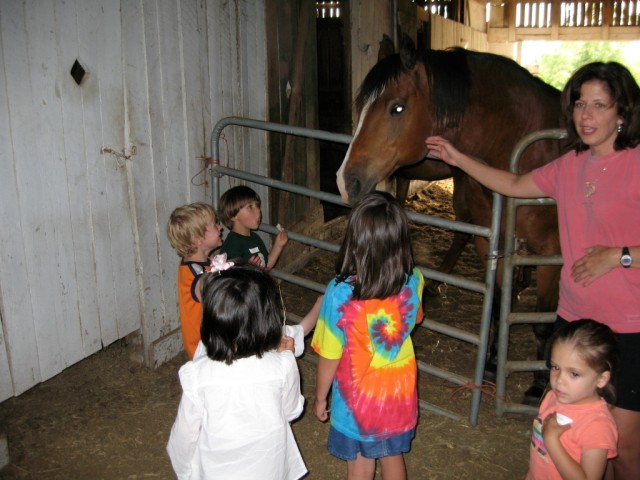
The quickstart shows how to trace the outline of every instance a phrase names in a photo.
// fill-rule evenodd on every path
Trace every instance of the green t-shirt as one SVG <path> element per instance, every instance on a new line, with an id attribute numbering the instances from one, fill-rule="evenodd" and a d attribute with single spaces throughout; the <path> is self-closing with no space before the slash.
<path id="1" fill-rule="evenodd" d="M 226 253 L 229 260 L 236 258 L 241 258 L 247 260 L 256 255 L 260 258 L 260 266 L 266 267 L 268 260 L 268 251 L 263 241 L 256 233 L 252 231 L 249 236 L 245 236 L 232 231 L 230 231 L 227 236 L 220 250 L 221 253 Z"/>

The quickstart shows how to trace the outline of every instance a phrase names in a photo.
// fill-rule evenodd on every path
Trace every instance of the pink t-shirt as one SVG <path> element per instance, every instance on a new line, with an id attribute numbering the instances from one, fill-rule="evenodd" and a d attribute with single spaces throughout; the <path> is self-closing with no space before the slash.
<path id="1" fill-rule="evenodd" d="M 618 247 L 640 245 L 640 146 L 599 157 L 590 157 L 589 151 L 578 154 L 574 151 L 532 172 L 532 177 L 537 186 L 547 195 L 555 200 L 558 207 L 559 233 L 564 264 L 561 275 L 558 314 L 568 321 L 584 318 L 589 318 L 606 324 L 619 333 L 640 333 L 640 268 L 615 268 L 585 288 L 571 279 L 571 266 L 583 256 L 586 248 L 597 245 Z M 587 188 L 587 181 L 592 185 Z"/>
<path id="2" fill-rule="evenodd" d="M 617 445 L 618 433 L 616 425 L 606 402 L 602 399 L 591 403 L 580 405 L 570 405 L 558 403 L 554 392 L 550 391 L 543 400 L 533 426 L 528 480 L 563 480 L 546 449 L 542 435 L 542 421 L 552 412 L 561 413 L 572 420 L 571 426 L 560 436 L 560 442 L 569 455 L 579 463 L 583 452 L 594 449 L 607 449 L 607 458 L 614 458 L 617 454 Z"/>

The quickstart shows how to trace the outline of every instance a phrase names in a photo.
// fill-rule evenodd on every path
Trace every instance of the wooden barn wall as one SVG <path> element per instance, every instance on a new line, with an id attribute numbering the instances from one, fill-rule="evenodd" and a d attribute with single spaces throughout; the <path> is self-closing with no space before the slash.
<path id="1" fill-rule="evenodd" d="M 266 61 L 264 1 L 181 0 L 177 1 L 127 0 L 3 0 L 0 4 L 0 207 L 3 228 L 0 237 L 0 400 L 19 394 L 115 341 L 133 333 L 141 337 L 145 363 L 156 366 L 181 351 L 176 293 L 177 256 L 166 239 L 165 224 L 172 209 L 187 202 L 211 200 L 202 158 L 208 154 L 210 129 L 221 117 L 235 115 L 266 119 Z M 225 158 L 229 165 L 266 171 L 266 134 L 227 129 Z M 88 73 L 78 86 L 69 73 L 77 58 Z"/>
<path id="2" fill-rule="evenodd" d="M 351 81 L 352 98 L 355 99 L 356 93 L 362 81 L 371 68 L 377 63 L 378 57 L 379 44 L 385 34 L 394 39 L 395 25 L 393 11 L 393 2 L 386 0 L 350 0 L 349 5 L 351 24 L 350 35 Z M 355 124 L 358 112 L 352 111 L 352 119 Z"/>
<path id="3" fill-rule="evenodd" d="M 315 2 L 300 0 L 283 2 L 279 0 L 266 0 L 266 23 L 269 27 L 266 32 L 268 72 L 268 119 L 272 122 L 299 127 L 318 129 L 318 104 L 316 36 L 316 15 Z M 269 151 L 271 176 L 276 179 L 316 189 L 320 187 L 319 166 L 319 141 L 273 133 L 269 137 Z M 278 207 L 272 209 L 269 216 L 263 213 L 264 217 L 273 224 L 279 224 L 296 231 L 304 231 L 322 221 L 322 211 L 319 201 L 273 188 L 270 193 L 271 204 Z M 279 263 L 280 268 L 300 256 L 303 246 L 290 241 Z"/>
<path id="4" fill-rule="evenodd" d="M 487 34 L 457 22 L 452 21 L 438 15 L 427 15 L 427 21 L 430 22 L 431 36 L 431 49 L 437 50 L 452 47 L 462 47 L 466 49 L 480 51 L 489 51 L 489 45 L 487 41 Z"/>

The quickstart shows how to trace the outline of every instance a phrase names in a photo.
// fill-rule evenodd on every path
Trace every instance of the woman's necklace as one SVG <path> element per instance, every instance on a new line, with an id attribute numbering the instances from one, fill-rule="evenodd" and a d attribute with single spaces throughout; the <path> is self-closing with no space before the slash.
<path id="1" fill-rule="evenodd" d="M 598 182 L 604 175 L 607 171 L 610 163 L 612 159 L 609 159 L 606 163 L 597 174 L 597 175 L 593 180 L 589 180 L 585 181 L 584 192 L 584 197 L 589 200 L 597 191 L 596 187 Z M 593 156 L 592 152 L 589 152 L 589 155 L 586 161 L 589 162 L 592 160 Z"/>

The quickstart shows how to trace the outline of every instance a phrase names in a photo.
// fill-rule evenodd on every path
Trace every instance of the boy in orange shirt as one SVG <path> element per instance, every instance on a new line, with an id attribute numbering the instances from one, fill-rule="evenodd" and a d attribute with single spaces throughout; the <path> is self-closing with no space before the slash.
<path id="1" fill-rule="evenodd" d="M 176 208 L 170 216 L 167 226 L 167 235 L 172 246 L 181 258 L 178 269 L 178 296 L 181 326 L 184 347 L 190 360 L 192 360 L 199 342 L 202 311 L 198 282 L 204 273 L 210 269 L 211 264 L 210 253 L 222 245 L 222 228 L 219 224 L 215 212 L 211 206 L 204 203 L 197 202 Z"/>

